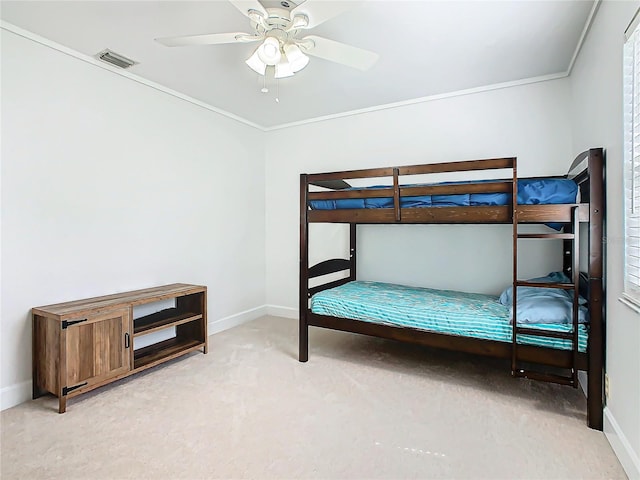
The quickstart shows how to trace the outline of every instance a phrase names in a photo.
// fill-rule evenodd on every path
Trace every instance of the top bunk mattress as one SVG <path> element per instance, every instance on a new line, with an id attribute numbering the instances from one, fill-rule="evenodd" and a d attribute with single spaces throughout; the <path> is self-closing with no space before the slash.
<path id="1" fill-rule="evenodd" d="M 431 332 L 512 343 L 512 327 L 510 321 L 510 309 L 499 302 L 497 296 L 482 294 L 404 286 L 379 282 L 353 281 L 337 287 L 316 293 L 311 299 L 311 311 L 316 314 L 422 330 Z M 571 350 L 570 340 L 524 335 L 518 335 L 518 343 L 565 350 Z M 536 328 L 558 332 L 571 332 L 572 324 L 554 323 L 549 324 L 525 325 L 530 328 Z M 588 332 L 586 325 L 580 323 L 578 334 L 579 352 L 585 352 L 587 347 Z"/>
<path id="2" fill-rule="evenodd" d="M 522 205 L 553 204 L 572 204 L 578 201 L 578 186 L 573 180 L 562 178 L 542 178 L 540 179 L 524 179 L 518 180 L 518 204 Z M 511 193 L 472 193 L 470 194 L 433 195 L 410 196 L 400 197 L 400 207 L 405 208 L 436 207 L 478 206 L 510 205 Z M 311 208 L 317 210 L 358 209 L 394 208 L 393 196 L 380 198 L 355 198 L 328 200 L 313 200 L 309 202 Z M 435 184 L 403 185 L 403 187 L 429 185 L 462 185 L 466 183 L 473 184 L 484 183 L 481 181 L 474 182 L 447 182 Z M 366 187 L 367 190 L 372 189 L 389 188 L 389 185 Z M 354 187 L 346 190 L 362 190 L 362 187 Z"/>

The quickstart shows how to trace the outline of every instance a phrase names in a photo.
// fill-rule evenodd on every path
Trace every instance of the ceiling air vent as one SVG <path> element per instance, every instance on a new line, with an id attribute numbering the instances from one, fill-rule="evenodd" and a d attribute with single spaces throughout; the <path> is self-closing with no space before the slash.
<path id="1" fill-rule="evenodd" d="M 97 54 L 96 58 L 117 67 L 125 69 L 139 63 L 121 55 L 114 52 L 108 49 L 105 49 Z"/>

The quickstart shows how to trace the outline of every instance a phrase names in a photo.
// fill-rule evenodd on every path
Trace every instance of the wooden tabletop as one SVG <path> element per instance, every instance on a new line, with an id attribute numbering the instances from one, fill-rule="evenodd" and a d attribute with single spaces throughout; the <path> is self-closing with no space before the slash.
<path id="1" fill-rule="evenodd" d="M 119 307 L 132 306 L 155 302 L 165 299 L 187 295 L 206 291 L 206 287 L 188 284 L 176 283 L 167 285 L 109 295 L 61 303 L 33 308 L 31 313 L 52 318 L 56 318 L 62 320 L 66 317 L 82 315 L 85 312 L 91 311 L 93 313 L 100 311 L 115 309 Z"/>

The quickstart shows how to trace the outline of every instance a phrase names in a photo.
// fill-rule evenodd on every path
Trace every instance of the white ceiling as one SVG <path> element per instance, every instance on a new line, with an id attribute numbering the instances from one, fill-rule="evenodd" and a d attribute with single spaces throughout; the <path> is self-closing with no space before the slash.
<path id="1" fill-rule="evenodd" d="M 156 37 L 225 32 L 251 32 L 248 19 L 226 0 L 211 1 L 1 1 L 0 17 L 4 21 L 89 56 L 107 48 L 140 62 L 128 70 L 132 73 L 266 128 L 335 114 L 467 89 L 555 74 L 565 74 L 569 69 L 594 5 L 593 0 L 503 1 L 374 1 L 349 2 L 348 11 L 312 29 L 309 33 L 377 52 L 381 59 L 369 70 L 364 72 L 314 57 L 306 68 L 292 77 L 279 80 L 279 103 L 275 102 L 276 87 L 274 79 L 268 79 L 269 94 L 261 93 L 262 79 L 244 63 L 257 44 L 234 44 L 188 47 L 165 47 L 154 41 Z M 309 9 L 321 0 L 307 0 Z"/>

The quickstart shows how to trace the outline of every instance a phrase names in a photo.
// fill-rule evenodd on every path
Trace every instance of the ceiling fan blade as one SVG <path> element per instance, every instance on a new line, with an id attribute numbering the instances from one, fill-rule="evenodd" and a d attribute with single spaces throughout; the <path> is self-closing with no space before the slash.
<path id="1" fill-rule="evenodd" d="M 360 70 L 365 71 L 372 67 L 378 59 L 379 55 L 373 52 L 317 36 L 308 36 L 303 38 L 299 44 L 303 51 L 309 55 L 314 56 L 355 68 Z"/>
<path id="2" fill-rule="evenodd" d="M 309 20 L 308 25 L 301 28 L 309 29 L 313 28 L 326 21 L 339 15 L 344 12 L 353 8 L 359 3 L 357 2 L 340 2 L 321 0 L 307 0 L 290 11 L 291 18 L 297 15 L 306 15 Z"/>
<path id="3" fill-rule="evenodd" d="M 158 42 L 166 46 L 186 46 L 207 45 L 250 42 L 260 40 L 261 37 L 256 36 L 240 32 L 236 32 L 232 33 L 221 33 L 211 34 L 193 35 L 172 37 L 158 38 L 154 39 Z"/>
<path id="4" fill-rule="evenodd" d="M 242 14 L 248 17 L 250 10 L 254 10 L 260 12 L 264 17 L 268 17 L 266 10 L 258 0 L 229 0 Z"/>

